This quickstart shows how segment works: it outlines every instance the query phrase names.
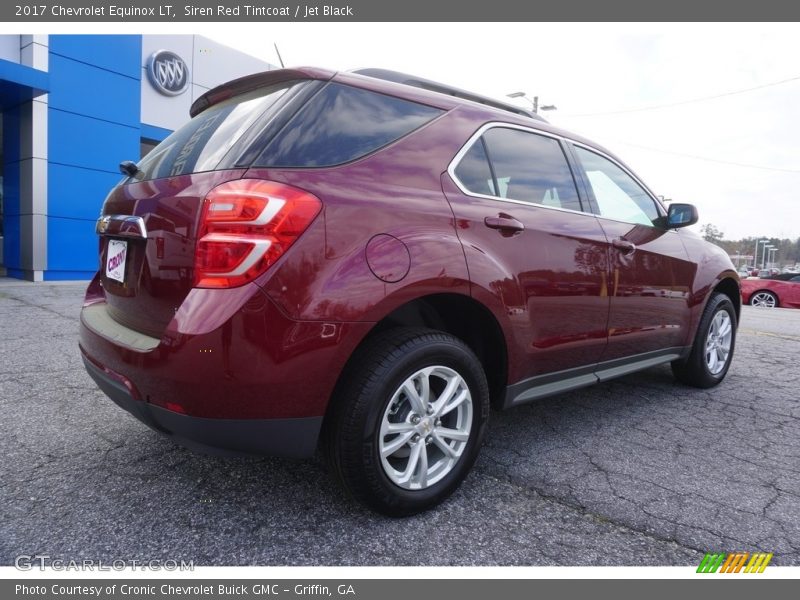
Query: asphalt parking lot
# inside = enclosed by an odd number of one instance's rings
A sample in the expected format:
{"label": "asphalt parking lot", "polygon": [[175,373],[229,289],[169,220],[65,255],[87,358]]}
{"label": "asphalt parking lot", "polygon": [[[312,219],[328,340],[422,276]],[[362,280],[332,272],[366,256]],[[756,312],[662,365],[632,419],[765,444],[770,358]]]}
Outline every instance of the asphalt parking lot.
{"label": "asphalt parking lot", "polygon": [[0,279],[0,398],[3,428],[0,445],[0,565],[11,565],[17,555],[39,553],[66,560],[193,560],[198,565],[698,565],[705,551],[774,551],[773,565],[800,565],[800,310],[744,308],[735,359],[725,384],[707,392],[675,385],[666,366],[493,416],[487,443],[473,473],[451,499],[434,511],[402,521],[377,516],[347,501],[328,477],[322,461],[206,457],[184,450],[143,426],[107,400],[83,370],[77,348],[78,314],[84,283],[34,284]]}

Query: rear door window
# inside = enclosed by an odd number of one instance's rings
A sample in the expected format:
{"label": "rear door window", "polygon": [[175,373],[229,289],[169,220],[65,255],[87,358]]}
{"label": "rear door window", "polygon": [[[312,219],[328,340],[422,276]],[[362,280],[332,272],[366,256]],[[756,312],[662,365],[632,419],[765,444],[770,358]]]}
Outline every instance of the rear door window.
{"label": "rear door window", "polygon": [[526,131],[502,127],[495,127],[488,130],[467,152],[454,170],[455,176],[468,191],[483,195],[491,195],[506,199],[551,207],[578,211],[582,209],[575,182],[559,140]]}
{"label": "rear door window", "polygon": [[307,103],[272,140],[252,165],[263,167],[319,167],[339,165],[362,157],[393,142],[442,114],[442,110],[410,101],[340,84],[330,83]]}
{"label": "rear door window", "polygon": [[581,207],[575,183],[565,156],[558,140],[524,131],[505,128],[492,128],[484,134],[484,139],[497,181],[501,197],[536,204],[580,211]]}

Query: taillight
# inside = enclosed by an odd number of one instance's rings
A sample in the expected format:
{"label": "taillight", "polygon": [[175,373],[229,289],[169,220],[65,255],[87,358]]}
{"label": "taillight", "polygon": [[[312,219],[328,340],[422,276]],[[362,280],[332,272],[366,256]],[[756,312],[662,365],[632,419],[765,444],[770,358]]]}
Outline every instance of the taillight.
{"label": "taillight", "polygon": [[307,228],[320,211],[321,203],[317,197],[303,190],[284,184],[264,180],[244,179],[224,183],[211,190],[204,201],[195,256],[195,287],[208,288],[226,288],[238,286],[253,280],[268,269],[294,242]]}

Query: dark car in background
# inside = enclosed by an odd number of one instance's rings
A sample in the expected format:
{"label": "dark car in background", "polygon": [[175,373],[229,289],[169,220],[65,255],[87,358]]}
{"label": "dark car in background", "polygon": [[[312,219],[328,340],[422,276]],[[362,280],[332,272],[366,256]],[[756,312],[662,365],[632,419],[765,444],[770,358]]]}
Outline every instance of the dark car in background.
{"label": "dark car in background", "polygon": [[744,303],[763,308],[774,308],[778,307],[793,308],[800,308],[800,274],[794,273],[784,273],[760,278],[750,278],[741,280],[742,298]]}
{"label": "dark car in background", "polygon": [[98,224],[101,266],[87,291],[81,318],[80,348],[88,372],[113,401],[154,429],[189,447],[220,452],[311,456],[320,441],[334,473],[348,493],[387,515],[406,515],[434,506],[454,491],[474,463],[485,434],[491,405],[501,410],[669,362],[679,381],[706,389],[721,382],[731,363],[740,308],[739,278],[725,253],[684,228],[698,220],[694,206],[674,203],[667,209],[621,160],[595,143],[547,124],[535,114],[430,81],[378,69],[346,74],[308,68],[278,70],[243,78],[209,91],[193,104],[190,122],[167,138],[138,164],[124,163],[125,179],[107,195]]}

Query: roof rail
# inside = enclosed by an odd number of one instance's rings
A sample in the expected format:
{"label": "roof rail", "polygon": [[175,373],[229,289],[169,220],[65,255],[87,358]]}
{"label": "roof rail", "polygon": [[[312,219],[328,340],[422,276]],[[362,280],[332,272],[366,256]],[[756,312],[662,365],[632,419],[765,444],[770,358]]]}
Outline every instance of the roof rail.
{"label": "roof rail", "polygon": [[400,72],[385,69],[373,68],[355,69],[351,72],[361,75],[411,86],[471,101],[533,119],[547,122],[541,116],[526,109],[451,86]]}

